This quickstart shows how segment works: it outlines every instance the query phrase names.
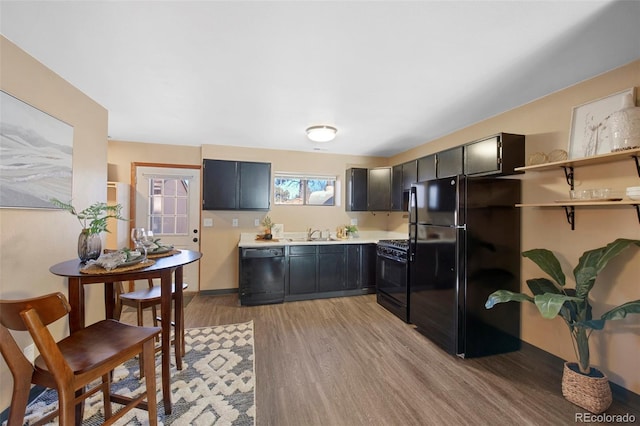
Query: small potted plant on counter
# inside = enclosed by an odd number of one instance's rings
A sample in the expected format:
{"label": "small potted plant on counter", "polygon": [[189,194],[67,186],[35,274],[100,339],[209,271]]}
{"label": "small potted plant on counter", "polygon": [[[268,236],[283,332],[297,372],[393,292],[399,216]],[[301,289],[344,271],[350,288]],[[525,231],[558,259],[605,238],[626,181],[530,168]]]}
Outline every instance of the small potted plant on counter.
{"label": "small potted plant on counter", "polygon": [[262,224],[264,228],[264,232],[263,237],[266,240],[270,240],[273,238],[272,231],[273,223],[270,217],[267,214],[262,221]]}
{"label": "small potted plant on counter", "polygon": [[100,256],[102,248],[101,243],[100,233],[105,232],[109,232],[107,226],[109,217],[119,220],[128,220],[121,216],[122,207],[120,204],[110,205],[103,202],[97,202],[81,211],[77,211],[75,207],[70,203],[65,203],[53,198],[49,201],[56,207],[66,210],[76,216],[82,227],[78,240],[78,256],[83,263],[89,260],[96,259]]}
{"label": "small potted plant on counter", "polygon": [[528,279],[526,282],[534,297],[524,293],[516,293],[505,290],[499,290],[488,296],[485,306],[488,310],[496,304],[512,301],[521,302],[529,302],[535,304],[543,318],[552,319],[559,315],[568,326],[579,363],[565,362],[562,381],[562,391],[565,398],[571,402],[596,414],[604,412],[612,402],[611,390],[606,375],[590,365],[589,338],[593,331],[603,329],[606,321],[625,318],[629,314],[640,314],[640,300],[631,301],[609,310],[598,319],[592,318],[592,307],[589,301],[589,294],[595,284],[597,276],[605,267],[609,261],[633,243],[640,247],[640,240],[617,239],[606,246],[584,252],[573,272],[576,284],[574,289],[564,287],[566,280],[559,261],[553,253],[546,249],[535,249],[523,252],[523,256],[529,258],[553,279],[541,278]]}

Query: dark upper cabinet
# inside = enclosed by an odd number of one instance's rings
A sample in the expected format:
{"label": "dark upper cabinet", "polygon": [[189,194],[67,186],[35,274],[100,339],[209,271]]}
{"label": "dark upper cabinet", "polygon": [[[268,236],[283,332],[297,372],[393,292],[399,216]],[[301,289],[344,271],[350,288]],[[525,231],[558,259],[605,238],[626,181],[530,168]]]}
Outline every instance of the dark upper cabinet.
{"label": "dark upper cabinet", "polygon": [[239,209],[254,210],[268,210],[270,206],[271,186],[271,163],[247,162],[239,162]]}
{"label": "dark upper cabinet", "polygon": [[391,208],[391,167],[381,167],[379,168],[369,169],[368,182],[368,210],[373,211],[389,211]]}
{"label": "dark upper cabinet", "polygon": [[271,168],[271,163],[244,162],[221,160],[203,159],[203,210],[268,210],[270,206]]}
{"label": "dark upper cabinet", "polygon": [[368,191],[368,169],[364,168],[351,168],[346,170],[346,200],[345,202],[347,211],[367,211],[368,197],[367,195]]}
{"label": "dark upper cabinet", "polygon": [[402,164],[402,190],[406,191],[410,190],[412,184],[418,182],[418,171],[417,167],[418,161],[414,160]]}
{"label": "dark upper cabinet", "polygon": [[486,175],[501,176],[515,174],[514,168],[525,166],[525,136],[505,133],[502,133],[477,141],[466,144],[464,148],[464,174],[469,175],[479,176]]}
{"label": "dark upper cabinet", "polygon": [[205,159],[203,162],[203,210],[232,210],[237,209],[238,202],[237,197],[238,163],[234,161],[215,160]]}
{"label": "dark upper cabinet", "polygon": [[403,187],[403,169],[402,165],[397,165],[392,167],[391,186],[391,210],[395,211],[399,211],[402,209]]}
{"label": "dark upper cabinet", "polygon": [[436,154],[432,154],[421,158],[417,160],[417,182],[422,182],[434,179],[437,177],[436,170],[437,159],[436,158]]}
{"label": "dark upper cabinet", "polygon": [[407,210],[408,204],[409,191],[411,187],[411,184],[417,182],[417,160],[413,160],[399,165],[393,166],[392,170],[391,195],[391,211],[403,211]]}
{"label": "dark upper cabinet", "polygon": [[437,158],[437,168],[436,172],[437,178],[442,178],[455,176],[463,174],[463,146],[459,146],[454,148],[443,151],[436,154]]}

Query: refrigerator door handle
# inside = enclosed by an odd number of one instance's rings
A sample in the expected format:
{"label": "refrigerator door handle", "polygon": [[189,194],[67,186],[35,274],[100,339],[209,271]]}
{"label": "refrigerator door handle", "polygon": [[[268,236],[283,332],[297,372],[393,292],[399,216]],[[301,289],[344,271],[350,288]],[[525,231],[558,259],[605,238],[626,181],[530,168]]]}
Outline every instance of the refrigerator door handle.
{"label": "refrigerator door handle", "polygon": [[409,223],[413,224],[417,224],[417,188],[413,185],[410,190],[409,201]]}

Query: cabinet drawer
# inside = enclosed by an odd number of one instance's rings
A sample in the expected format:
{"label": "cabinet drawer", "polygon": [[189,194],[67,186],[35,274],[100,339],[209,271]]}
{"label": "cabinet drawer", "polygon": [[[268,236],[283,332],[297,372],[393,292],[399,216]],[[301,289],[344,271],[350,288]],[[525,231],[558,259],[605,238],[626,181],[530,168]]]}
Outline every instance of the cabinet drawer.
{"label": "cabinet drawer", "polygon": [[345,248],[344,247],[346,246],[342,245],[320,245],[319,247],[318,245],[319,253],[343,253]]}
{"label": "cabinet drawer", "polygon": [[316,252],[316,247],[318,246],[312,245],[292,245],[294,246],[289,246],[289,255],[315,254]]}

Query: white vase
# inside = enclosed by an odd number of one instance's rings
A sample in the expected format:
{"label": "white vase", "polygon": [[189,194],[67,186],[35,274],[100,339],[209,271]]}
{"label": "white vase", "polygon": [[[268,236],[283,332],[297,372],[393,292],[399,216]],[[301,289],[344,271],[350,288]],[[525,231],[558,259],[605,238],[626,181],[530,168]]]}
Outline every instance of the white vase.
{"label": "white vase", "polygon": [[622,108],[611,115],[609,119],[609,124],[611,139],[612,152],[616,152],[638,148],[640,148],[640,107],[636,107],[634,98],[630,93],[624,96],[622,103]]}

